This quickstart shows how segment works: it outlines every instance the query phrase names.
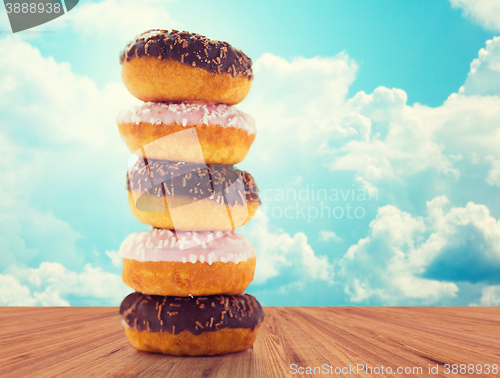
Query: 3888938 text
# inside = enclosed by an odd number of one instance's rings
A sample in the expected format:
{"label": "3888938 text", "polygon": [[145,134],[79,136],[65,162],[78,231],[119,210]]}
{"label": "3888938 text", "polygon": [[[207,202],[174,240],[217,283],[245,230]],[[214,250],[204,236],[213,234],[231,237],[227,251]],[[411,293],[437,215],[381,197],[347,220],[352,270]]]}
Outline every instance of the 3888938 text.
{"label": "3888938 text", "polygon": [[15,14],[22,13],[26,14],[29,13],[58,13],[63,12],[62,7],[61,9],[61,4],[57,3],[53,4],[53,3],[5,3],[7,13],[17,13]]}

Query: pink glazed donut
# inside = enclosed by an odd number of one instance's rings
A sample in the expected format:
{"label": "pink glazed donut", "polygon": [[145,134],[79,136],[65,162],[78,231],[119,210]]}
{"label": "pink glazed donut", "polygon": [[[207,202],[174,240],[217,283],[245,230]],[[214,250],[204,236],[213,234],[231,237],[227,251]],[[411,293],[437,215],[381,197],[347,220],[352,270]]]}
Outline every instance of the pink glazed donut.
{"label": "pink glazed donut", "polygon": [[255,121],[251,116],[239,111],[233,106],[221,104],[175,103],[163,103],[150,102],[130,108],[125,109],[118,114],[116,121],[121,135],[131,152],[145,155],[146,159],[151,159],[203,163],[210,165],[232,165],[241,162],[245,157],[256,136]]}
{"label": "pink glazed donut", "polygon": [[242,294],[253,279],[256,262],[256,256],[252,245],[244,236],[235,232],[206,232],[189,232],[173,231],[165,229],[154,229],[150,231],[144,231],[130,234],[121,245],[119,252],[123,260],[123,271],[122,275],[124,283],[139,292],[151,295],[176,296],[198,296],[220,294],[232,295]]}

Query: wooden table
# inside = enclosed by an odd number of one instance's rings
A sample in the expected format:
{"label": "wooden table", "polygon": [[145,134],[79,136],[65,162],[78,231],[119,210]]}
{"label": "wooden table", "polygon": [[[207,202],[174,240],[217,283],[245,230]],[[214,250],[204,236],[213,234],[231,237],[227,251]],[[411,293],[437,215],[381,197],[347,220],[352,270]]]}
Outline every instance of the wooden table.
{"label": "wooden table", "polygon": [[[424,376],[499,377],[500,373],[494,374],[445,374],[444,364],[482,364],[484,372],[487,365],[500,364],[500,308],[391,308],[295,307],[265,308],[266,318],[253,349],[227,356],[198,358],[192,357],[175,357],[137,352],[125,337],[116,308],[5,308],[0,308],[0,377],[86,377],[99,376],[134,377],[272,377],[315,376],[307,373],[306,368],[316,369],[316,376],[376,377],[391,376]],[[416,369],[413,374],[396,374],[396,367],[422,369],[422,374]],[[358,364],[380,369],[371,371],[356,370]],[[428,369],[439,364],[439,374],[430,375]],[[389,366],[393,374],[386,373]]]}

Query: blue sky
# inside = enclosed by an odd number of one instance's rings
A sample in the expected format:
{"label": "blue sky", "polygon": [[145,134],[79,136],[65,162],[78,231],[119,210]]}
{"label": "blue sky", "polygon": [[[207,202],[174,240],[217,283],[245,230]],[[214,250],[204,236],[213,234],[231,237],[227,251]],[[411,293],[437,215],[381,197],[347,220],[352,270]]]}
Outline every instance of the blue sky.
{"label": "blue sky", "polygon": [[146,5],[130,0],[107,0],[100,2],[83,1],[67,15],[25,33],[11,34],[5,12],[0,14],[0,134],[2,187],[0,193],[0,305],[117,305],[129,290],[120,281],[121,264],[116,251],[127,234],[147,228],[133,218],[127,206],[124,177],[129,155],[113,120],[120,109],[137,102],[121,84],[118,52],[138,33],[154,27],[188,30],[227,41],[246,52],[254,61],[255,78],[249,97],[236,107],[255,116],[259,135],[241,167],[254,175],[265,201],[255,219],[239,230],[253,242],[259,259],[255,278],[248,290],[266,305],[500,305],[500,151],[500,24],[500,7],[492,0],[464,0],[408,2],[381,0],[290,2],[275,2],[151,1]]}

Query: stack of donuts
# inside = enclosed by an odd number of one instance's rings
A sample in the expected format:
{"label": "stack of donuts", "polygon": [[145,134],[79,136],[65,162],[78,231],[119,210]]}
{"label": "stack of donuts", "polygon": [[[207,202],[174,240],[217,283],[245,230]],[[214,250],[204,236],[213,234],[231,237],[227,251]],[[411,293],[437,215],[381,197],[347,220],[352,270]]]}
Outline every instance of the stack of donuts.
{"label": "stack of donuts", "polygon": [[140,222],[152,226],[153,230],[133,233],[124,240],[119,251],[123,261],[123,281],[136,291],[124,299],[119,309],[126,335],[135,348],[144,351],[176,355],[217,355],[240,351],[252,347],[264,315],[262,308],[253,296],[243,293],[254,277],[256,258],[254,248],[244,236],[234,231],[252,218],[260,202],[257,186],[251,175],[232,166],[244,159],[257,134],[253,118],[233,107],[245,98],[250,88],[253,77],[250,59],[239,50],[224,42],[210,40],[201,35],[173,30],[150,30],[140,35],[125,48],[120,59],[124,84],[144,104],[121,111],[117,117],[119,132],[132,153],[127,174],[128,200],[132,213]]}

